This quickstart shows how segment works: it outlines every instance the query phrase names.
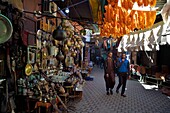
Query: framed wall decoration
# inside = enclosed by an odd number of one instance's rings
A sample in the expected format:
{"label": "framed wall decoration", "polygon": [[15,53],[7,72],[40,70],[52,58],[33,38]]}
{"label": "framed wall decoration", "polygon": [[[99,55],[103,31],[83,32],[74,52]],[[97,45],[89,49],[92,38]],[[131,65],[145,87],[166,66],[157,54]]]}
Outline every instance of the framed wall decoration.
{"label": "framed wall decoration", "polygon": [[36,46],[28,46],[27,51],[27,63],[31,64],[35,63],[36,57]]}

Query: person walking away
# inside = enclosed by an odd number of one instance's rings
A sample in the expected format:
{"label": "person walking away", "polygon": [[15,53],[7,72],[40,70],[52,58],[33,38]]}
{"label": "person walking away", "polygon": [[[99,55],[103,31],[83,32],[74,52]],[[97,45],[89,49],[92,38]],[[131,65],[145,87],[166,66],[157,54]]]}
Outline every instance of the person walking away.
{"label": "person walking away", "polygon": [[104,67],[104,73],[105,71],[104,75],[104,79],[106,84],[106,87],[107,95],[109,95],[109,90],[111,95],[113,94],[113,91],[112,91],[114,87],[115,83],[115,78],[114,67],[114,63],[112,59],[112,52],[109,52],[108,55],[107,59],[106,59]]}
{"label": "person walking away", "polygon": [[121,58],[119,58],[117,63],[118,71],[119,83],[116,89],[116,93],[119,93],[119,89],[122,85],[121,96],[125,97],[127,96],[123,93],[125,93],[126,83],[128,78],[130,78],[130,74],[129,76],[130,72],[130,67],[129,62],[126,58],[126,53],[122,53],[122,54]]}

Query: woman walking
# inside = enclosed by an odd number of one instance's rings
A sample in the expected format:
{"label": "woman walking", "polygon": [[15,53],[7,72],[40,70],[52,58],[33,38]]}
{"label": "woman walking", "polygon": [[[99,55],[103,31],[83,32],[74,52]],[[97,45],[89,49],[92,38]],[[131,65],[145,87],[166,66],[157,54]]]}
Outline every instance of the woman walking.
{"label": "woman walking", "polygon": [[[114,63],[112,57],[112,52],[110,52],[109,51],[108,56],[105,62],[104,71],[105,69],[104,77],[106,85],[106,87],[107,95],[111,94],[112,96],[113,92],[114,91],[112,91],[114,87],[115,83],[115,78],[114,67]],[[110,90],[110,94],[109,92]]]}

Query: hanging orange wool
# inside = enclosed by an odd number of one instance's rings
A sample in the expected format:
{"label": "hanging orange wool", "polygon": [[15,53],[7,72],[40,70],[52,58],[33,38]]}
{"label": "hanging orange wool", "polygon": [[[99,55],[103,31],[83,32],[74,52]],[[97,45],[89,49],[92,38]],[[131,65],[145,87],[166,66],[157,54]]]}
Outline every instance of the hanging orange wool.
{"label": "hanging orange wool", "polygon": [[119,20],[119,24],[120,22],[121,26],[124,20],[124,14],[121,7],[120,9],[119,7],[119,16],[118,14]]}
{"label": "hanging orange wool", "polygon": [[111,3],[112,0],[107,0],[108,3]]}
{"label": "hanging orange wool", "polygon": [[145,11],[145,15],[144,13],[145,17],[145,22],[146,28],[148,28],[152,27],[153,23],[154,24],[156,17],[156,11]]}
{"label": "hanging orange wool", "polygon": [[132,18],[129,16],[127,16],[126,27],[127,25],[128,29],[131,29],[133,24],[132,22]]}
{"label": "hanging orange wool", "polygon": [[143,0],[144,6],[148,6],[149,5],[149,1],[147,0]]}
{"label": "hanging orange wool", "polygon": [[119,23],[118,22],[116,28],[117,34],[120,34],[120,27],[121,27]]}
{"label": "hanging orange wool", "polygon": [[133,9],[130,13],[128,21],[128,23],[129,25],[130,23],[129,28],[133,31],[135,27],[135,20],[134,15],[135,17],[135,11]]}
{"label": "hanging orange wool", "polygon": [[126,5],[124,1],[125,0],[120,0],[121,6],[121,7],[125,8],[125,4]]}
{"label": "hanging orange wool", "polygon": [[151,11],[150,13],[149,26],[150,27],[152,27],[155,21],[156,17],[156,11]]}
{"label": "hanging orange wool", "polygon": [[139,24],[138,15],[137,11],[135,11],[134,16],[134,30],[135,28],[139,29]]}
{"label": "hanging orange wool", "polygon": [[143,11],[138,11],[138,15],[139,25],[139,29],[144,29],[145,25],[144,24],[145,22],[144,17],[145,19]]}
{"label": "hanging orange wool", "polygon": [[123,29],[123,35],[126,34],[127,34],[126,27],[125,23],[122,27]]}
{"label": "hanging orange wool", "polygon": [[113,27],[114,26],[116,25],[116,14],[112,13],[111,17],[112,19],[111,23]]}
{"label": "hanging orange wool", "polygon": [[134,11],[132,9],[131,11],[127,18],[127,24],[129,27],[133,27],[134,25]]}
{"label": "hanging orange wool", "polygon": [[118,0],[106,0],[109,2],[107,3],[112,3],[113,2],[118,3]]}
{"label": "hanging orange wool", "polygon": [[106,13],[104,13],[105,19],[107,22],[108,20],[108,6],[106,5],[105,7]]}
{"label": "hanging orange wool", "polygon": [[107,8],[108,8],[107,12],[106,10],[108,18],[108,22],[112,21],[111,20],[111,12],[112,10],[111,9],[112,7],[110,3]]}
{"label": "hanging orange wool", "polygon": [[114,2],[112,2],[110,3],[112,7],[115,7],[116,3]]}
{"label": "hanging orange wool", "polygon": [[133,3],[137,2],[139,0],[132,0]]}
{"label": "hanging orange wool", "polygon": [[105,22],[106,22],[108,18],[107,15],[107,13],[104,13],[104,18],[105,16],[104,21]]}
{"label": "hanging orange wool", "polygon": [[127,27],[126,26],[126,31],[127,33],[125,34],[128,34],[132,31]]}
{"label": "hanging orange wool", "polygon": [[156,5],[156,0],[149,0],[149,3],[151,7],[155,7]]}
{"label": "hanging orange wool", "polygon": [[112,0],[116,3],[118,3],[119,0]]}
{"label": "hanging orange wool", "polygon": [[111,34],[115,34],[115,27],[113,27],[115,26],[111,27]]}
{"label": "hanging orange wool", "polygon": [[137,0],[138,6],[142,6],[143,4],[143,0],[138,0],[138,2]]}
{"label": "hanging orange wool", "polygon": [[145,19],[144,17],[145,23],[144,22],[145,28],[148,28],[148,18],[149,18],[147,14],[148,11],[143,11],[144,15]]}
{"label": "hanging orange wool", "polygon": [[132,10],[130,9],[132,9],[134,4],[132,0],[129,0],[128,3],[128,9]]}
{"label": "hanging orange wool", "polygon": [[126,10],[125,9],[124,13],[123,17],[124,15],[124,21],[123,21],[125,25],[129,24],[127,22],[128,15],[128,11]]}
{"label": "hanging orange wool", "polygon": [[124,6],[123,6],[127,11],[129,8],[128,0],[124,0],[123,3]]}

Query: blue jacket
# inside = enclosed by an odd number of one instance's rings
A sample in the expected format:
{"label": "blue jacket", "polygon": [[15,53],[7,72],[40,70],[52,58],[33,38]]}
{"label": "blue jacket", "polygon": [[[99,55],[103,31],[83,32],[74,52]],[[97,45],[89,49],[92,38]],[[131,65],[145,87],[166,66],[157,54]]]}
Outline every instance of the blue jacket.
{"label": "blue jacket", "polygon": [[[120,58],[118,59],[118,63],[121,64],[120,67],[118,68],[118,72],[122,73],[122,72],[126,72],[129,73],[129,61],[126,58],[125,61],[122,63],[122,59]],[[121,64],[122,63],[122,64]]]}

